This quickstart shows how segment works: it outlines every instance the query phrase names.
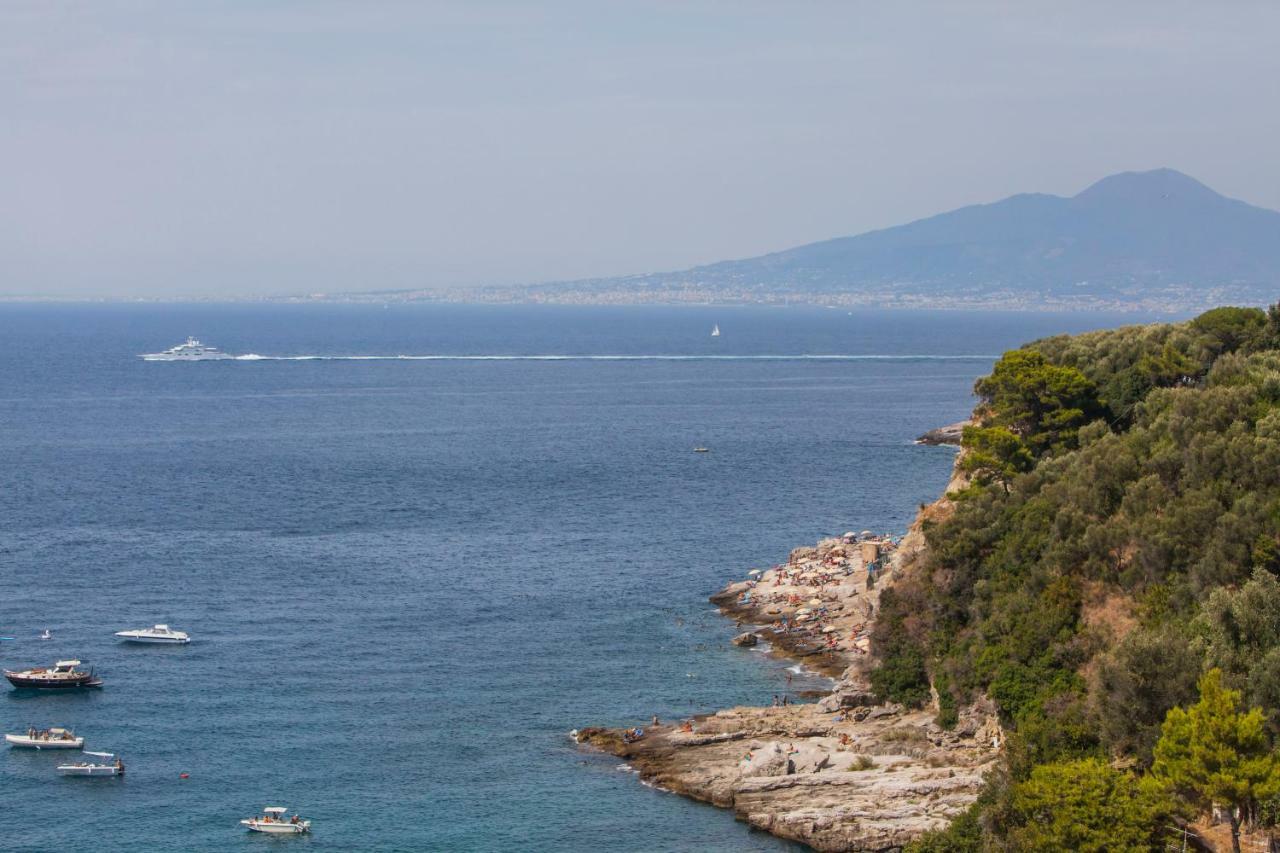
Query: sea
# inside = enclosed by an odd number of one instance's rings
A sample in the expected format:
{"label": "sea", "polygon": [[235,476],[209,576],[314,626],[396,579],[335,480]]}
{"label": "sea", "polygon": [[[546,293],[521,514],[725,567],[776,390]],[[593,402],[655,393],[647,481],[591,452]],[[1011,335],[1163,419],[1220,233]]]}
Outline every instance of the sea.
{"label": "sea", "polygon": [[[87,737],[87,749],[120,754],[128,769],[123,779],[63,778],[54,769],[65,754],[7,748],[0,756],[0,849],[19,851],[183,850],[200,851],[773,851],[801,849],[735,821],[732,814],[644,785],[618,760],[575,745],[568,732],[587,725],[641,726],[825,685],[787,660],[729,645],[735,629],[706,599],[727,582],[784,560],[791,548],[848,531],[904,532],[920,505],[939,496],[955,451],[912,443],[924,431],[968,416],[973,383],[1002,351],[1034,338],[1153,319],[1127,315],[845,310],[804,307],[622,307],[293,304],[8,304],[0,306],[0,636],[0,664],[12,670],[74,657],[93,667],[105,686],[64,696],[0,689],[0,729],[64,725]],[[276,840],[246,832],[237,822],[275,804],[313,820],[311,836]],[[218,362],[160,363],[138,359],[191,336],[243,357]],[[161,622],[191,634],[185,647],[129,646],[112,634]]]}

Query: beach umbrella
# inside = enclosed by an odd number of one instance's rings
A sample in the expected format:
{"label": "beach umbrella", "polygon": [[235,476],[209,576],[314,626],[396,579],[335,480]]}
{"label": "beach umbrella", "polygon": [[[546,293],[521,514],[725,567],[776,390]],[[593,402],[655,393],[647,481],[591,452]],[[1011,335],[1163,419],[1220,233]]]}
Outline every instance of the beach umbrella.
{"label": "beach umbrella", "polygon": [[811,612],[809,608],[805,607],[797,609],[796,614],[798,615],[807,614]]}
{"label": "beach umbrella", "polygon": [[827,626],[822,629],[822,633],[827,634],[834,633],[837,629],[832,626]]}
{"label": "beach umbrella", "polygon": [[748,572],[749,575],[757,575],[762,573],[762,570],[758,569],[753,569]]}
{"label": "beach umbrella", "polygon": [[817,598],[811,598],[808,603],[815,607],[821,606],[823,602]]}

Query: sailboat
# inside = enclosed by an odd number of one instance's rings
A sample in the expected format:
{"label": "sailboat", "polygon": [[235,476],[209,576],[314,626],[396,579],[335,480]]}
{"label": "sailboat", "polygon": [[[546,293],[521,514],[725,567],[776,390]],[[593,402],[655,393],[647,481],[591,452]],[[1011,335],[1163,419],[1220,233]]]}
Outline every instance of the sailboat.
{"label": "sailboat", "polygon": [[719,337],[721,334],[718,324],[714,324],[711,334],[712,337]]}

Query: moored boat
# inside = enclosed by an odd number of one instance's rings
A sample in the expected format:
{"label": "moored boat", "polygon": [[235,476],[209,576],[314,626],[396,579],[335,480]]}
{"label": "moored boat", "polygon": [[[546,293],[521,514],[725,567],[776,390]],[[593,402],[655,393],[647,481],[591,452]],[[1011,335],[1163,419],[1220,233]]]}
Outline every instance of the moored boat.
{"label": "moored boat", "polygon": [[15,687],[37,689],[71,689],[85,687],[97,687],[102,685],[101,679],[96,678],[91,669],[87,671],[79,669],[81,660],[64,660],[56,662],[54,666],[49,668],[34,668],[21,671],[4,670],[4,675]]}
{"label": "moored boat", "polygon": [[239,821],[251,831],[272,834],[302,834],[310,831],[311,821],[302,819],[297,813],[291,817],[286,817],[288,811],[286,807],[273,807],[264,807],[261,815]]}
{"label": "moored boat", "polygon": [[86,761],[57,765],[58,774],[69,776],[107,777],[121,776],[125,773],[125,767],[123,761],[114,754],[106,753],[85,751],[84,755],[113,760],[104,762]]}
{"label": "moored boat", "polygon": [[158,624],[150,628],[120,631],[114,635],[128,642],[158,644],[187,644],[190,640],[189,635],[184,632],[171,629],[168,625]]}
{"label": "moored boat", "polygon": [[46,729],[37,729],[32,727],[24,734],[5,734],[5,740],[13,747],[44,749],[78,749],[83,747],[84,738],[76,735],[70,730],[59,727],[53,727]]}

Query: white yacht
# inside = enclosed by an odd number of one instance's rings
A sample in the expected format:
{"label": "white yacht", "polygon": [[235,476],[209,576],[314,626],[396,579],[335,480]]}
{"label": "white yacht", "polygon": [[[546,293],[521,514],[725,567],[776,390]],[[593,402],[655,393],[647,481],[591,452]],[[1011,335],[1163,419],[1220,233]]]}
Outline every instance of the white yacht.
{"label": "white yacht", "polygon": [[273,834],[300,834],[310,832],[311,820],[304,820],[295,814],[290,818],[286,817],[288,811],[286,807],[264,807],[262,815],[239,821],[251,831]]}
{"label": "white yacht", "polygon": [[115,759],[111,761],[96,762],[91,760],[73,763],[58,765],[57,770],[59,774],[68,776],[111,777],[124,775],[125,769],[124,762],[115,755],[110,753],[92,752],[86,750],[83,754],[104,759]]}
{"label": "white yacht", "polygon": [[159,644],[185,644],[191,642],[187,633],[171,629],[168,625],[158,624],[150,628],[147,628],[115,632],[115,636],[129,642]]}
{"label": "white yacht", "polygon": [[155,361],[182,361],[234,359],[235,356],[221,351],[216,348],[205,345],[193,337],[189,337],[185,343],[170,348],[161,352],[140,355],[144,360]]}
{"label": "white yacht", "polygon": [[5,734],[5,739],[11,746],[16,747],[42,749],[78,749],[84,746],[84,738],[76,735],[70,730],[64,728],[56,727],[45,729],[36,729],[32,727],[24,734]]}

